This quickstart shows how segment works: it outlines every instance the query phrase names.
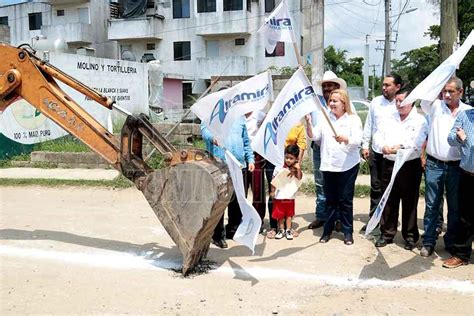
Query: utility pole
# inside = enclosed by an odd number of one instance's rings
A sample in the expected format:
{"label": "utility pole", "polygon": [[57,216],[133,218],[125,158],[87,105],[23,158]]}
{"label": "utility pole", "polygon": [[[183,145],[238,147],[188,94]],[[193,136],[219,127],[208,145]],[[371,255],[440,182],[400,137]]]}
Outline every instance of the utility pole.
{"label": "utility pole", "polygon": [[372,88],[372,100],[374,99],[375,95],[375,86],[376,74],[375,69],[380,65],[376,64],[378,65],[373,64],[373,65],[368,66],[373,68]]}
{"label": "utility pole", "polygon": [[311,45],[312,63],[311,68],[312,72],[312,76],[311,80],[314,87],[317,87],[316,81],[323,79],[322,78],[324,70],[324,0],[311,0],[311,24],[310,29]]}
{"label": "utility pole", "polygon": [[369,84],[369,45],[368,40],[369,36],[367,33],[366,38],[365,51],[364,70],[364,95],[365,99],[368,99],[369,93],[368,94]]}
{"label": "utility pole", "polygon": [[384,53],[384,66],[383,64],[384,70],[384,75],[390,74],[391,70],[391,34],[390,15],[390,11],[391,5],[390,0],[384,0],[385,4],[385,32]]}
{"label": "utility pole", "polygon": [[453,52],[453,45],[457,42],[458,26],[458,0],[441,0],[440,7],[441,20],[440,21],[440,52],[441,62],[448,58]]}

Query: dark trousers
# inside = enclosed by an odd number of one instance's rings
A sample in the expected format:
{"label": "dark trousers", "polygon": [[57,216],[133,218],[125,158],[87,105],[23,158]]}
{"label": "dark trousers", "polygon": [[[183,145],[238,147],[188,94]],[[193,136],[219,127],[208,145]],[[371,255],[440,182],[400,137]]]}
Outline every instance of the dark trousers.
{"label": "dark trousers", "polygon": [[474,194],[474,174],[469,174],[465,171],[461,171],[460,175],[458,196],[460,217],[455,234],[453,253],[461,259],[469,262],[472,251],[472,246],[474,230],[474,203],[471,194]]}
{"label": "dark trousers", "polygon": [[375,152],[371,148],[370,150],[369,164],[370,170],[370,180],[371,184],[370,195],[370,208],[369,217],[371,217],[375,211],[375,210],[378,205],[383,194],[382,185],[382,169],[383,155]]}
{"label": "dark trousers", "polygon": [[328,218],[324,225],[323,235],[330,235],[334,228],[336,219],[341,219],[342,229],[345,236],[353,233],[353,202],[355,182],[359,168],[359,164],[358,164],[348,170],[343,172],[331,172],[323,171],[324,187],[326,199],[326,206],[328,214]]}
{"label": "dark trousers", "polygon": [[[396,177],[391,191],[382,214],[380,228],[383,238],[387,240],[393,240],[397,232],[400,199],[402,203],[402,235],[405,240],[409,238],[416,242],[419,238],[419,233],[417,223],[417,207],[419,196],[419,190],[422,174],[421,160],[418,158],[405,162],[399,171]],[[394,165],[394,161],[383,159],[382,168],[382,186],[384,192],[390,181]]]}
{"label": "dark trousers", "polygon": [[252,199],[253,197],[252,205],[256,210],[262,220],[262,224],[265,216],[266,206],[266,196],[264,179],[265,173],[264,166],[265,168],[265,162],[264,158],[257,153],[254,152],[255,162],[255,169],[252,173],[246,169],[244,180],[245,188],[245,192],[247,193],[250,185],[252,192]]}
{"label": "dark trousers", "polygon": [[[236,231],[242,220],[242,215],[235,192],[234,192],[229,203],[227,208],[228,216],[228,224],[224,226],[224,213],[214,230],[213,236],[213,240],[222,240],[226,238],[228,239],[232,239]],[[242,172],[244,173],[247,171],[243,168]]]}
{"label": "dark trousers", "polygon": [[[267,181],[267,187],[270,193],[271,187],[271,183],[273,176],[275,166],[268,161],[266,161],[265,170],[265,174]],[[278,228],[277,222],[276,220],[272,218],[273,204],[273,198],[272,198],[269,193],[268,203],[268,207],[269,217],[270,226],[273,230]]]}

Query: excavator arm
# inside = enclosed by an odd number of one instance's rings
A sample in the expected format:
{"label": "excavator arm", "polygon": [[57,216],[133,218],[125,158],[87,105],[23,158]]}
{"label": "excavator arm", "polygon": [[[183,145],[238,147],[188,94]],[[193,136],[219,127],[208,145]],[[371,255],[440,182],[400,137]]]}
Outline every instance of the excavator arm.
{"label": "excavator arm", "polygon": [[[0,43],[0,113],[18,98],[23,98],[47,117],[84,143],[135,184],[143,193],[157,216],[183,254],[183,273],[185,274],[197,264],[207,252],[212,233],[231,197],[232,188],[225,166],[211,157],[207,152],[197,149],[186,149],[178,150],[155,129],[144,114],[136,116],[117,106],[112,100],[92,89],[36,56],[31,48],[13,47]],[[107,108],[111,110],[116,109],[127,115],[121,134],[120,140],[108,131],[94,118],[60,88],[56,80],[60,81]],[[154,171],[144,160],[142,151],[144,138],[164,156],[166,168]],[[206,199],[202,200],[202,194],[210,195]]]}

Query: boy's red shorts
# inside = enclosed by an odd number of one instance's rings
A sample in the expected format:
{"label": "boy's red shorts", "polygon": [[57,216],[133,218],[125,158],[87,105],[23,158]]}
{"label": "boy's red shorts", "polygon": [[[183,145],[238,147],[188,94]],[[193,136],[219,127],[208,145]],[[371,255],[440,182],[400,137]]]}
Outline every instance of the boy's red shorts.
{"label": "boy's red shorts", "polygon": [[295,199],[274,199],[273,202],[272,218],[278,220],[289,217],[293,217],[295,214]]}

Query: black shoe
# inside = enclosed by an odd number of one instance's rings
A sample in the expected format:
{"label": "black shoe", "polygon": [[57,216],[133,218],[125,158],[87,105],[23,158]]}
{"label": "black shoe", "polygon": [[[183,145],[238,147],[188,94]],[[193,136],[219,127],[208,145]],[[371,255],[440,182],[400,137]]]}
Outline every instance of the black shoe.
{"label": "black shoe", "polygon": [[329,241],[330,237],[330,235],[323,235],[320,239],[320,243],[327,243]]}
{"label": "black shoe", "polygon": [[353,236],[352,234],[347,234],[349,235],[345,235],[344,238],[344,244],[347,245],[352,245],[354,243]]}
{"label": "black shoe", "polygon": [[367,228],[367,224],[363,225],[361,229],[360,228],[360,233],[365,233]]}
{"label": "black shoe", "polygon": [[338,232],[342,232],[342,224],[340,220],[337,220],[335,223],[335,231]]}
{"label": "black shoe", "polygon": [[423,257],[428,257],[432,255],[434,251],[434,247],[432,246],[426,245],[428,246],[423,246],[421,250],[420,251],[420,255]]}
{"label": "black shoe", "polygon": [[213,238],[212,243],[215,245],[220,248],[225,249],[223,248],[228,248],[228,245],[225,240],[221,239],[222,240],[214,240]]}
{"label": "black shoe", "polygon": [[308,229],[316,229],[321,227],[324,226],[325,221],[324,221],[317,219],[316,220],[312,222],[308,225]]}
{"label": "black shoe", "polygon": [[407,239],[405,242],[405,244],[404,249],[407,250],[414,250],[412,249],[416,248],[416,242],[412,239]]}
{"label": "black shoe", "polygon": [[392,240],[388,240],[381,236],[382,237],[379,237],[375,243],[375,247],[384,247],[388,244],[394,243],[393,242]]}

